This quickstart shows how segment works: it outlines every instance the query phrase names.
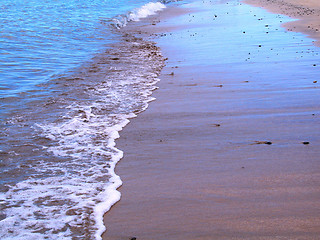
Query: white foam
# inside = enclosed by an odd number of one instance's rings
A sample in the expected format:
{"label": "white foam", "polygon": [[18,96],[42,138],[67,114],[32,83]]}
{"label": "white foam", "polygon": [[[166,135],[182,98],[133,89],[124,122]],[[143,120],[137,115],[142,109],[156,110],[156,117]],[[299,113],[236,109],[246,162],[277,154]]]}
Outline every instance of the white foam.
{"label": "white foam", "polygon": [[[155,100],[150,95],[155,88],[154,84],[159,81],[155,72],[159,72],[162,66],[161,57],[154,59],[149,59],[150,51],[159,51],[152,48],[152,44],[140,43],[134,43],[130,41],[126,44],[136,44],[136,52],[131,53],[132,48],[118,50],[122,53],[127,50],[133,55],[124,55],[125,68],[117,66],[118,71],[110,71],[106,80],[99,84],[94,85],[92,92],[92,101],[85,100],[70,104],[67,108],[67,113],[54,122],[43,122],[35,125],[37,134],[52,140],[44,149],[58,160],[52,161],[41,161],[36,165],[32,166],[37,173],[31,177],[11,187],[7,193],[0,195],[0,203],[4,203],[7,207],[4,212],[6,218],[0,221],[0,239],[85,239],[84,234],[90,234],[90,239],[101,239],[101,235],[106,229],[103,223],[103,215],[120,199],[121,195],[117,189],[121,186],[122,182],[115,172],[116,163],[123,157],[123,152],[116,148],[115,140],[119,137],[119,133],[137,113],[146,109],[150,101]],[[85,233],[80,233],[86,223]]]}
{"label": "white foam", "polygon": [[128,20],[131,21],[138,21],[143,18],[153,15],[157,12],[167,7],[163,4],[159,2],[150,2],[139,8],[133,11],[128,14]]}
{"label": "white foam", "polygon": [[141,7],[133,10],[124,15],[120,15],[112,19],[113,24],[112,25],[119,29],[127,25],[128,22],[133,21],[139,21],[139,20],[155,14],[159,11],[160,11],[167,7],[163,3],[159,2],[149,2]]}
{"label": "white foam", "polygon": [[[63,229],[69,226],[76,228],[90,220],[95,239],[101,239],[101,235],[105,230],[103,223],[103,216],[120,198],[121,194],[117,190],[122,184],[120,177],[116,175],[114,170],[117,162],[123,157],[123,152],[115,148],[115,139],[119,138],[119,133],[129,122],[129,118],[135,117],[135,114],[113,114],[109,116],[98,116],[89,111],[91,121],[76,116],[65,122],[44,125],[38,124],[37,127],[42,131],[44,136],[49,136],[58,141],[58,145],[49,147],[48,151],[57,156],[73,158],[66,162],[62,162],[57,165],[50,165],[44,162],[37,166],[39,173],[48,169],[63,173],[59,175],[43,179],[31,178],[19,183],[5,194],[0,196],[0,200],[9,201],[12,206],[5,211],[8,217],[0,222],[0,236],[4,239],[35,239],[45,239],[44,235],[40,234],[36,235],[33,233],[48,228],[46,235],[53,239],[63,238],[68,239],[72,237],[72,233],[63,233]],[[97,135],[104,136],[99,144],[93,142]],[[72,111],[79,109],[90,108],[86,106],[72,106]],[[72,208],[77,214],[65,214]],[[89,209],[93,209],[93,213],[85,213]],[[21,232],[15,231],[18,225]],[[55,232],[61,232],[58,236]]]}

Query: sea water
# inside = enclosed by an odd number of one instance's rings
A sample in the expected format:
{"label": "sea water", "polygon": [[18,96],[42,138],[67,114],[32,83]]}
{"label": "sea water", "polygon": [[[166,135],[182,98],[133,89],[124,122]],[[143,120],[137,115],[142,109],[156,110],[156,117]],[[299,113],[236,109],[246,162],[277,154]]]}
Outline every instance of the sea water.
{"label": "sea water", "polygon": [[0,152],[0,239],[100,239],[105,228],[103,224],[103,214],[116,202],[120,199],[120,194],[116,189],[121,185],[121,181],[114,171],[115,164],[121,159],[123,153],[115,147],[115,139],[119,137],[119,131],[138,113],[144,110],[152,99],[150,96],[159,73],[163,65],[163,59],[159,50],[153,43],[116,31],[128,23],[153,14],[165,7],[163,3],[144,0],[121,0],[117,1],[105,0],[48,0],[42,1],[2,0],[0,4]]}

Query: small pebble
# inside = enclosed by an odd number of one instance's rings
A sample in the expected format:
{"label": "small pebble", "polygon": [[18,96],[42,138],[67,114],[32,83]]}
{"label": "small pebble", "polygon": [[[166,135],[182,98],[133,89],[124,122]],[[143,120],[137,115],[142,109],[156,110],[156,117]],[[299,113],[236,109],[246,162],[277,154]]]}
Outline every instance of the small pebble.
{"label": "small pebble", "polygon": [[307,145],[311,143],[306,141],[301,143],[305,144],[303,145]]}
{"label": "small pebble", "polygon": [[263,144],[270,145],[273,143],[269,141],[255,141],[255,144]]}

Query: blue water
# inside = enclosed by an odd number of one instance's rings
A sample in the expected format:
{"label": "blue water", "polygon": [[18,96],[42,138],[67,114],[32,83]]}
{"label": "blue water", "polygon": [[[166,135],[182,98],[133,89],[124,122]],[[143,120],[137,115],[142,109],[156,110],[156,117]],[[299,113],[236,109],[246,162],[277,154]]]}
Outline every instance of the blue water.
{"label": "blue water", "polygon": [[34,89],[37,84],[47,81],[51,78],[69,71],[85,62],[111,42],[115,41],[114,36],[108,26],[111,18],[119,14],[123,14],[132,9],[142,5],[149,1],[143,0],[132,1],[120,0],[116,1],[106,0],[92,0],[88,1],[82,0],[48,0],[44,1],[36,0],[27,1],[17,0],[1,0],[0,6],[0,97],[16,96],[18,93]]}
{"label": "blue water", "polygon": [[117,189],[122,183],[114,171],[115,165],[122,157],[123,152],[115,147],[115,139],[119,137],[118,132],[138,113],[146,109],[156,82],[164,61],[159,50],[155,45],[115,27],[115,21],[123,27],[131,15],[136,22],[142,17],[137,10],[142,9],[148,16],[165,7],[162,3],[150,3],[146,0],[127,1],[95,0],[49,0],[43,1],[1,0],[0,5],[0,172],[0,239],[91,239],[100,239],[105,228],[103,224],[103,214],[121,197]]}

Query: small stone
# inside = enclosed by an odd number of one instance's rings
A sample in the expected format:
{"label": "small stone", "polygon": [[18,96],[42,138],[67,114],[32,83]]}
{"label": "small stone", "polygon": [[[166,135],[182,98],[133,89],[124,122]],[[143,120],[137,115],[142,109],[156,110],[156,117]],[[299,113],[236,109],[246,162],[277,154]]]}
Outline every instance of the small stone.
{"label": "small stone", "polygon": [[317,81],[313,81],[313,83],[317,83]]}
{"label": "small stone", "polygon": [[273,143],[269,141],[255,141],[255,144],[263,144],[270,145]]}
{"label": "small stone", "polygon": [[173,76],[174,74],[174,72],[170,72],[172,73],[168,74]]}
{"label": "small stone", "polygon": [[305,144],[303,145],[307,145],[311,143],[307,141],[306,141],[301,143]]}
{"label": "small stone", "polygon": [[136,237],[132,237],[131,240],[137,240],[137,238]]}

